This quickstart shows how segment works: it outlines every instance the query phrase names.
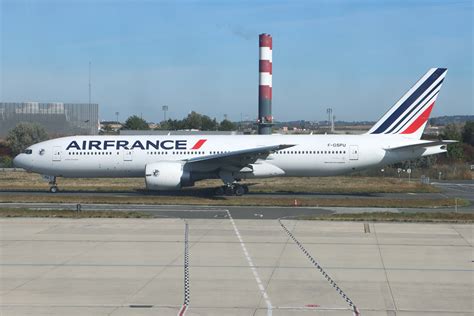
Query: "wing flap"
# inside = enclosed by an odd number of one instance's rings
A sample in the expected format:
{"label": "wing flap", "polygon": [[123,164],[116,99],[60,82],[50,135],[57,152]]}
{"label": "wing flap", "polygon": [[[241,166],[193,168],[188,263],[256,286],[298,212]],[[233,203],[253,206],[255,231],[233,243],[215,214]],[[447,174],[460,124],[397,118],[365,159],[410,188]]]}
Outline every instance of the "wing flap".
{"label": "wing flap", "polygon": [[221,169],[238,170],[260,159],[264,159],[273,152],[295,146],[291,144],[281,144],[279,145],[275,145],[258,147],[211,155],[192,158],[185,160],[186,167],[192,170],[201,171],[209,171]]}

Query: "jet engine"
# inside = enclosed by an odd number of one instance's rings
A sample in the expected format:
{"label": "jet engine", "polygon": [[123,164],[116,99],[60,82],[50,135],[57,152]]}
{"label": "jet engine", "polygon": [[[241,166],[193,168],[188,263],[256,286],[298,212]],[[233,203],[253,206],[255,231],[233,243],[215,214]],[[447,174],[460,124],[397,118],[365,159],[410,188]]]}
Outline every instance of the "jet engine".
{"label": "jet engine", "polygon": [[172,162],[157,162],[146,165],[145,172],[145,180],[146,186],[148,190],[175,190],[179,189],[184,186],[188,186],[193,185],[192,181],[191,181],[189,172],[184,171],[182,163]]}

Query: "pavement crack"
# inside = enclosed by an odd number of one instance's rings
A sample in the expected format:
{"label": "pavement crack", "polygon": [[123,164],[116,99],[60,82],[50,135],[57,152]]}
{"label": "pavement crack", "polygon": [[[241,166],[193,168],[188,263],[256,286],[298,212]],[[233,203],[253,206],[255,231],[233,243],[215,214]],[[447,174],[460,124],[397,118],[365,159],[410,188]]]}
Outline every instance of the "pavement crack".
{"label": "pavement crack", "polygon": [[454,225],[451,226],[451,227],[460,237],[460,238],[464,240],[469,247],[473,247],[473,246],[460,232],[456,229]]}
{"label": "pavement crack", "polygon": [[[269,287],[269,285],[277,268],[280,268],[280,264],[281,258],[282,258],[285,251],[290,240],[290,238],[287,234],[287,238],[278,257],[274,266],[273,267],[270,275],[267,282],[266,281],[265,288],[268,289]],[[260,298],[257,308],[261,303],[263,298],[263,297]],[[293,228],[296,226],[296,222],[295,220]],[[258,308],[254,311],[254,316],[258,309]]]}
{"label": "pavement crack", "polygon": [[395,310],[398,310],[395,299],[393,293],[388,276],[387,269],[386,269],[379,242],[378,235],[376,229],[376,225],[374,222],[373,227],[373,231],[375,238],[379,255],[380,259],[383,269],[385,277],[388,287],[391,299]]}

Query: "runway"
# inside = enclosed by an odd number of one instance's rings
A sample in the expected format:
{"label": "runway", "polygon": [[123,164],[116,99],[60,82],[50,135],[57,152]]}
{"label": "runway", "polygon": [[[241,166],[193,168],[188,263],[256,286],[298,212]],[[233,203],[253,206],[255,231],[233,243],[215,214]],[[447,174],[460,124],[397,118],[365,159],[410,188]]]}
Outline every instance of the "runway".
{"label": "runway", "polygon": [[0,220],[0,315],[177,315],[181,312],[188,315],[353,315],[349,301],[353,303],[363,315],[400,315],[404,316],[445,315],[470,315],[474,314],[473,303],[472,225],[432,224],[407,224],[303,221],[282,220],[283,227],[278,220],[237,220],[228,214],[227,218],[213,219],[37,219],[20,218]]}

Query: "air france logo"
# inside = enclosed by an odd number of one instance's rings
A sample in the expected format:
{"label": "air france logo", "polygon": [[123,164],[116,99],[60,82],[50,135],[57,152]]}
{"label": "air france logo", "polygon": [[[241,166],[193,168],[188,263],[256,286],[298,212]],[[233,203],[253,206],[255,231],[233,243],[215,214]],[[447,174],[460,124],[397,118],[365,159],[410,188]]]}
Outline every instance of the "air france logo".
{"label": "air france logo", "polygon": [[[81,142],[73,141],[67,146],[66,150],[74,149],[79,150],[118,150],[122,149],[129,150],[137,149],[146,150],[187,150],[187,140],[168,140],[158,141],[160,140],[153,141],[147,140],[143,142],[139,140],[134,141],[122,140],[85,140]],[[199,139],[191,148],[191,150],[197,150],[201,148],[208,139]]]}

